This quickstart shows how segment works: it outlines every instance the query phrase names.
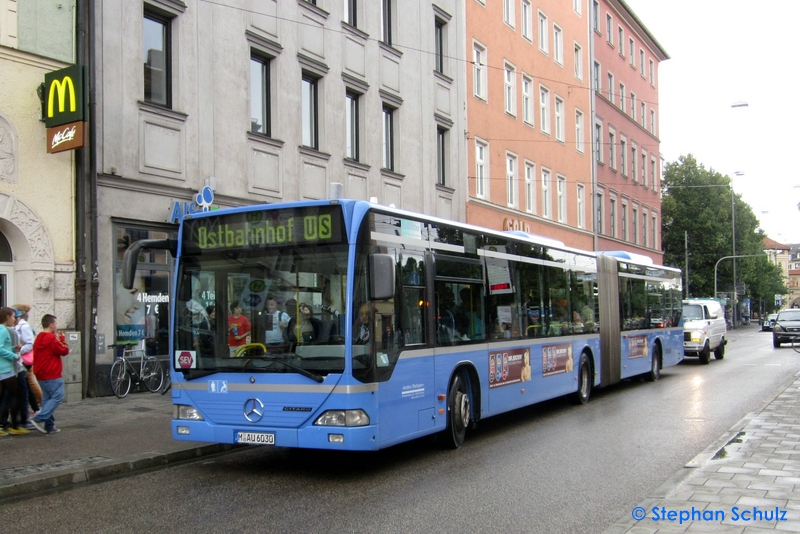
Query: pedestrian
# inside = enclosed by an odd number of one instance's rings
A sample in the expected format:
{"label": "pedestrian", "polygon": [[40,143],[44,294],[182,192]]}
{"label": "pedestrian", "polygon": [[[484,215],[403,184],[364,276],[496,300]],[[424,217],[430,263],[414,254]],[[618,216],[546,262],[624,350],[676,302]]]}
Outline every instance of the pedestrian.
{"label": "pedestrian", "polygon": [[0,322],[5,328],[0,327],[0,398],[7,390],[9,397],[9,408],[11,425],[7,431],[1,430],[0,435],[5,435],[9,433],[15,435],[21,435],[28,434],[28,430],[20,426],[19,416],[20,406],[19,384],[15,364],[19,359],[19,355],[15,349],[9,329],[14,327],[16,322],[16,314],[12,308],[4,307],[0,309]]}
{"label": "pedestrian", "polygon": [[30,420],[34,427],[40,432],[50,434],[61,431],[55,425],[54,412],[61,403],[64,397],[64,383],[62,377],[63,364],[61,359],[69,353],[69,348],[66,344],[63,333],[57,336],[57,318],[50,314],[45,314],[41,320],[43,331],[38,334],[34,343],[34,354],[33,369],[43,392],[43,400],[40,413]]}
{"label": "pedestrian", "polygon": [[232,314],[228,318],[228,326],[229,338],[228,343],[231,358],[235,356],[238,349],[248,343],[247,339],[250,335],[251,325],[247,317],[242,314],[242,309],[241,304],[235,303],[231,305]]}
{"label": "pedestrian", "polygon": [[28,392],[27,401],[33,415],[35,415],[40,409],[42,397],[42,393],[32,369],[33,365],[33,345],[36,334],[33,328],[28,322],[30,305],[24,304],[17,304],[12,307],[18,311],[16,330],[21,342],[20,353],[20,357],[27,373],[27,379],[26,383]]}

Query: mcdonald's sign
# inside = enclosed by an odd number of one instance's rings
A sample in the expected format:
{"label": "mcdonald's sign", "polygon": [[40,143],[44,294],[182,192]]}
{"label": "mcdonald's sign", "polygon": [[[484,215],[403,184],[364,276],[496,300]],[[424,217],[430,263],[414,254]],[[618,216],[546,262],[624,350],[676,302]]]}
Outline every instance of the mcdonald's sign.
{"label": "mcdonald's sign", "polygon": [[49,128],[74,122],[86,120],[85,107],[85,99],[86,71],[85,67],[76,65],[45,74],[43,112],[46,127]]}

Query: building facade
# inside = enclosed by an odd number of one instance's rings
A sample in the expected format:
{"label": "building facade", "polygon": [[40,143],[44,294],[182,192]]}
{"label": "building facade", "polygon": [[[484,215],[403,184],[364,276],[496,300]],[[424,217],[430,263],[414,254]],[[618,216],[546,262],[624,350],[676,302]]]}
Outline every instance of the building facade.
{"label": "building facade", "polygon": [[593,249],[593,232],[591,218],[592,179],[591,170],[591,96],[588,66],[590,55],[587,13],[581,2],[510,0],[497,1],[467,0],[467,51],[472,60],[467,77],[469,199],[467,205],[467,221],[498,229],[520,230],[557,239],[577,248]]}
{"label": "building facade", "polygon": [[[165,253],[146,253],[140,260],[135,289],[127,291],[119,284],[122,253],[133,240],[175,235],[179,216],[212,199],[196,197],[206,185],[213,194],[212,204],[219,207],[327,197],[331,182],[343,183],[345,195],[457,220],[465,219],[465,120],[464,17],[463,4],[457,0],[401,3],[395,0],[235,1],[220,4],[196,0],[94,1],[94,60],[97,203],[97,337],[117,341],[144,340],[148,353],[167,358],[171,258]],[[98,394],[104,393],[107,364],[112,362],[113,352],[99,345],[94,355]]]}
{"label": "building facade", "polygon": [[[43,314],[56,314],[61,329],[75,329],[75,152],[47,153],[46,130],[42,115],[41,93],[45,74],[75,63],[75,2],[69,0],[57,3],[0,0],[0,146],[0,306],[10,306],[16,303],[30,304],[29,322],[38,332]],[[81,397],[81,378],[80,355],[74,353],[64,368],[67,400]]]}
{"label": "building facade", "polygon": [[661,237],[661,159],[658,134],[659,116],[658,69],[660,62],[669,59],[668,54],[623,0],[592,0],[591,30],[593,43],[592,80],[594,99],[594,118],[592,129],[595,174],[596,178],[595,217],[598,250],[624,250],[650,257],[657,263],[662,262]]}

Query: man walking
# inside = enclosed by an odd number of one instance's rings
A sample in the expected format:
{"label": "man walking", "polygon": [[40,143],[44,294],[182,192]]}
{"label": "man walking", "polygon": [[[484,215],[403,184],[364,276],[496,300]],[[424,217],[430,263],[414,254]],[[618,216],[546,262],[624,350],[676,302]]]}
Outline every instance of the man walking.
{"label": "man walking", "polygon": [[41,411],[30,421],[38,431],[49,434],[61,431],[55,425],[54,412],[61,403],[64,397],[64,385],[62,377],[63,364],[61,358],[69,353],[69,348],[65,342],[63,333],[57,337],[57,318],[47,313],[42,319],[43,331],[38,334],[34,343],[34,357],[33,368],[43,393]]}

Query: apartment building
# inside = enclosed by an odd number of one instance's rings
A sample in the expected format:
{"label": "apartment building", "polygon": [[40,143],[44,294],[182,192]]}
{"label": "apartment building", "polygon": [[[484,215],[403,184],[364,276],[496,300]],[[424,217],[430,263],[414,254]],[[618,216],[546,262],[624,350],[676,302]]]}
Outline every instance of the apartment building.
{"label": "apartment building", "polygon": [[[463,6],[456,0],[429,2],[312,0],[206,2],[198,0],[106,0],[93,2],[96,109],[97,214],[98,274],[97,334],[109,343],[129,335],[131,322],[145,329],[148,353],[167,357],[171,257],[165,253],[149,253],[140,259],[134,291],[123,290],[119,281],[122,252],[137,239],[175,236],[179,217],[208,203],[218,207],[327,197],[331,182],[343,183],[344,195],[463,221],[466,195],[461,179],[465,174],[465,90]],[[100,378],[112,359],[112,351],[99,347],[94,356]],[[196,196],[207,185],[214,199]]]}
{"label": "apartment building", "polygon": [[467,221],[498,229],[520,230],[554,238],[576,247],[593,249],[593,231],[591,217],[592,183],[590,57],[587,8],[582,1],[466,0],[467,48],[472,60],[467,74],[468,152],[468,184]]}
{"label": "apartment building", "polygon": [[668,54],[623,0],[591,0],[591,27],[593,56],[591,67],[591,80],[594,96],[594,118],[592,128],[595,179],[595,224],[598,250],[624,250],[648,256],[658,263],[662,261],[661,242],[661,162],[659,132],[658,68],[661,61],[669,59]]}

